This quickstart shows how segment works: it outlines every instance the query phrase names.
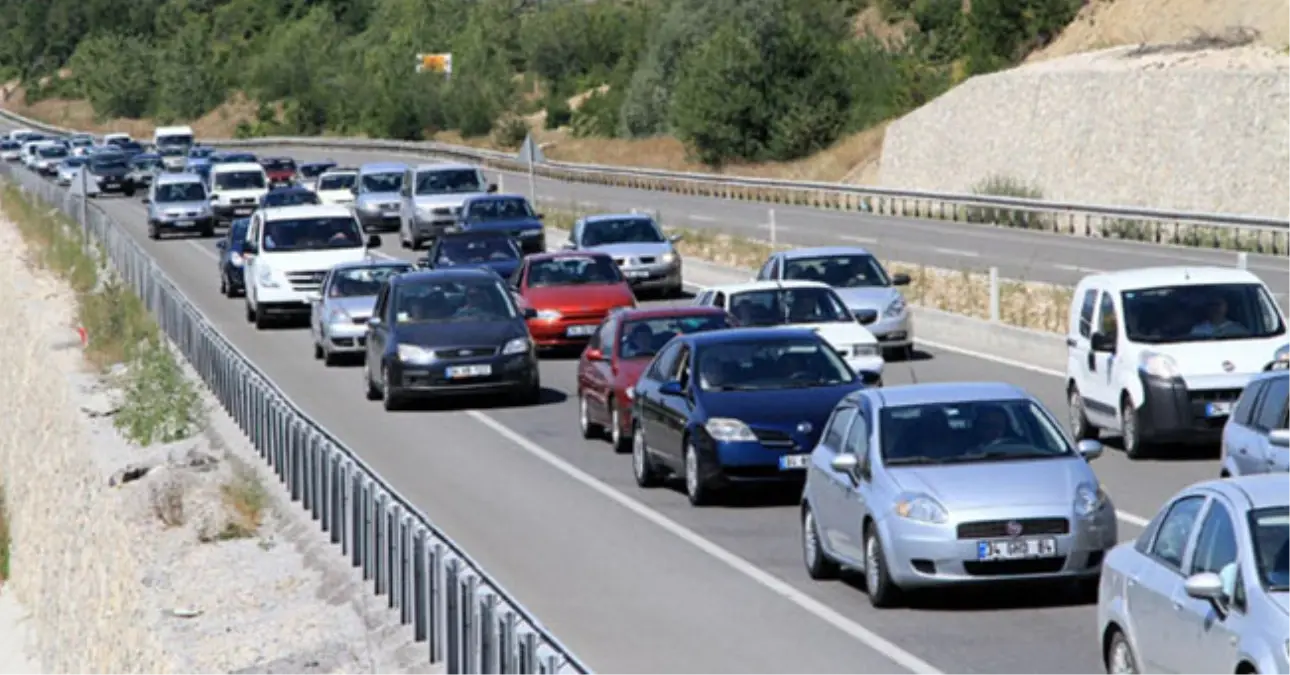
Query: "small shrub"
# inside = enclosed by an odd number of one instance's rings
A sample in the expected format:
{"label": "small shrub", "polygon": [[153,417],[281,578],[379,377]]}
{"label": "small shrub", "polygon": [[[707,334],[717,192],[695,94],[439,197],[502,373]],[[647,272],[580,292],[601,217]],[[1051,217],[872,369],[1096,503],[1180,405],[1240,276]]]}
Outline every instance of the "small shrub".
{"label": "small shrub", "polygon": [[[998,224],[1004,226],[1025,229],[1048,229],[1048,219],[1041,215],[1033,212],[999,208],[977,207],[969,207],[966,211],[966,218],[969,222]],[[977,195],[1039,200],[1043,199],[1043,190],[1011,177],[995,175],[983,180],[973,187],[972,192]]]}
{"label": "small shrub", "polygon": [[167,527],[172,528],[181,526],[186,522],[185,503],[185,491],[183,482],[178,475],[167,475],[159,482],[153,484],[150,494],[150,502],[155,517]]}
{"label": "small shrub", "polygon": [[228,519],[216,535],[217,540],[226,540],[248,538],[256,535],[263,522],[264,512],[268,505],[268,493],[253,469],[234,463],[233,476],[220,488]]}
{"label": "small shrub", "polygon": [[530,132],[530,128],[524,120],[517,117],[505,117],[499,121],[493,131],[493,137],[494,143],[501,147],[512,149],[519,148],[528,136]]}
{"label": "small shrub", "polygon": [[114,425],[128,439],[142,446],[158,443],[169,443],[189,437],[201,428],[203,419],[200,396],[159,336],[145,340],[130,362],[126,377],[122,407],[114,419]]}
{"label": "small shrub", "polygon": [[573,112],[565,99],[557,98],[553,98],[547,102],[545,109],[546,113],[544,128],[550,130],[557,129],[569,124],[573,116]]}

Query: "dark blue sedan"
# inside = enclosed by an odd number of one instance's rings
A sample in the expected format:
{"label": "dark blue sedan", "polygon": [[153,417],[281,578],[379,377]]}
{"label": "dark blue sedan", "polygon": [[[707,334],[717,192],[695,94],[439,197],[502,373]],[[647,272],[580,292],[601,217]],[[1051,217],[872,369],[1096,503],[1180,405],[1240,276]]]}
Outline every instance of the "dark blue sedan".
{"label": "dark blue sedan", "polygon": [[460,213],[458,227],[461,231],[489,231],[506,233],[518,242],[524,254],[544,252],[546,248],[542,214],[536,213],[525,197],[517,195],[481,195],[464,200]]}
{"label": "dark blue sedan", "polygon": [[243,261],[243,250],[250,218],[242,218],[233,221],[224,237],[216,242],[219,253],[220,292],[227,297],[232,298],[239,297],[244,294]]}
{"label": "dark blue sedan", "polygon": [[318,205],[322,202],[316,193],[304,187],[292,185],[287,187],[275,188],[267,192],[261,199],[259,208],[271,208],[301,205]]}
{"label": "dark blue sedan", "polygon": [[438,269],[468,267],[481,267],[492,270],[504,279],[509,278],[520,266],[523,255],[513,239],[504,233],[491,231],[446,233],[435,239],[427,255],[418,261],[418,266],[424,269]]}
{"label": "dark blue sedan", "polygon": [[724,488],[738,485],[803,481],[811,453],[838,400],[864,385],[837,353],[816,332],[807,329],[739,328],[676,336],[656,356],[633,388],[633,472],[640,487],[657,487],[668,474],[683,476],[689,501],[696,506],[712,503]]}

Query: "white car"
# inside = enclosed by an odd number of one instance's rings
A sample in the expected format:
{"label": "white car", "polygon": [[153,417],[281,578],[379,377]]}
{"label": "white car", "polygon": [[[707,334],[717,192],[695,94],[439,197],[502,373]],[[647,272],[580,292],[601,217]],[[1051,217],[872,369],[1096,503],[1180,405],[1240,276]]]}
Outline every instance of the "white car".
{"label": "white car", "polygon": [[349,209],[336,205],[300,205],[261,209],[252,214],[243,249],[243,272],[247,320],[264,330],[274,319],[294,317],[303,318],[310,316],[313,300],[329,270],[336,264],[366,260],[369,248],[380,247],[380,236],[365,237],[357,219]]}
{"label": "white car", "polygon": [[1069,315],[1067,382],[1070,432],[1077,439],[1095,439],[1101,429],[1122,435],[1126,455],[1135,459],[1158,443],[1217,443],[1236,400],[1253,375],[1262,372],[1270,355],[1286,341],[1285,318],[1265,284],[1250,272],[1236,268],[1179,266],[1135,269],[1087,276],[1075,288]]}
{"label": "white car", "polygon": [[696,296],[695,305],[720,307],[734,316],[742,326],[812,328],[832,346],[868,385],[881,385],[884,364],[878,339],[864,327],[832,288],[819,281],[762,281],[706,288]]}
{"label": "white car", "polygon": [[355,194],[354,189],[357,184],[358,173],[357,169],[342,168],[344,169],[329,169],[317,177],[315,191],[323,204],[344,205],[348,206],[353,204],[355,200]]}

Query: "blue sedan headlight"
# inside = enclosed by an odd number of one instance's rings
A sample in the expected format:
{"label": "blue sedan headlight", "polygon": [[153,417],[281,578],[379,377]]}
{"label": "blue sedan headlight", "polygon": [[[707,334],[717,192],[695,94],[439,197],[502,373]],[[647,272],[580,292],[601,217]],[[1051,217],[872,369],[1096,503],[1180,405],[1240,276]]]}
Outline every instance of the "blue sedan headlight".
{"label": "blue sedan headlight", "polygon": [[930,496],[922,493],[907,492],[899,495],[895,501],[893,511],[897,516],[918,522],[934,524],[945,523],[948,519],[948,514],[945,508],[936,500]]}
{"label": "blue sedan headlight", "polygon": [[746,424],[740,420],[731,418],[712,418],[705,425],[705,431],[717,442],[756,442],[757,438]]}

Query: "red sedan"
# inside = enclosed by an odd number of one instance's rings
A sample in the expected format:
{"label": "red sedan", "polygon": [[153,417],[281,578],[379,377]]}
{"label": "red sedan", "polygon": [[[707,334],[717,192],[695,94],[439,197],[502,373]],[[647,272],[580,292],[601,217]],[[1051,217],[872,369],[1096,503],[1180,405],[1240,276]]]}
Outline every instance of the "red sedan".
{"label": "red sedan", "polygon": [[687,306],[624,310],[612,313],[601,325],[582,354],[577,371],[580,428],[584,438],[602,437],[607,430],[612,446],[619,452],[629,452],[631,443],[632,415],[631,408],[633,388],[642,372],[651,362],[655,354],[676,335],[728,328],[738,325],[735,318],[720,308]]}
{"label": "red sedan", "polygon": [[611,257],[606,253],[569,251],[537,254],[526,257],[512,279],[522,304],[535,310],[536,316],[528,320],[528,327],[535,344],[541,348],[583,346],[612,309],[636,306],[634,294]]}
{"label": "red sedan", "polygon": [[265,171],[271,187],[287,186],[293,184],[297,169],[294,159],[282,157],[283,158],[268,158],[261,160],[261,166]]}

